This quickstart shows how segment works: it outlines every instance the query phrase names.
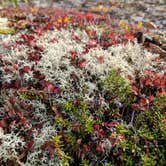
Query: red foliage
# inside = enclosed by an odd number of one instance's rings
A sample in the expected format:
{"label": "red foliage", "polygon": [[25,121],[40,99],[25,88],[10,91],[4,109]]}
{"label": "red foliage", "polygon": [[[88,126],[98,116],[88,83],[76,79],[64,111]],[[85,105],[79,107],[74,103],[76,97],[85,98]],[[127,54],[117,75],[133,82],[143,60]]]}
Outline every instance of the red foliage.
{"label": "red foliage", "polygon": [[83,154],[85,154],[90,151],[90,147],[86,144],[83,144],[82,150],[83,148]]}
{"label": "red foliage", "polygon": [[49,154],[50,159],[51,158],[55,151],[55,146],[53,142],[51,141],[45,141],[45,142],[41,147],[42,150],[48,150]]}
{"label": "red foliage", "polygon": [[31,35],[22,35],[21,37],[23,40],[28,42],[36,40],[35,39],[35,37]]}
{"label": "red foliage", "polygon": [[99,153],[103,152],[103,149],[101,145],[100,144],[96,144],[96,151]]}
{"label": "red foliage", "polygon": [[166,80],[165,73],[158,73],[154,71],[150,70],[145,70],[144,73],[145,74],[136,81],[138,82],[133,82],[132,85],[132,91],[136,96],[135,102],[132,105],[132,109],[137,110],[142,110],[147,109],[153,100],[153,98],[162,94],[165,94],[166,86]]}
{"label": "red foliage", "polygon": [[97,47],[97,42],[94,40],[90,40],[86,45],[86,46],[88,49]]}
{"label": "red foliage", "polygon": [[2,43],[3,48],[8,48],[6,49],[10,48],[11,45],[9,43],[3,42],[5,43]]}
{"label": "red foliage", "polygon": [[39,36],[40,36],[44,33],[44,29],[38,26],[36,26],[33,31],[35,33]]}
{"label": "red foliage", "polygon": [[100,57],[96,56],[98,63],[102,64],[103,62],[104,64],[104,56],[98,56]]}
{"label": "red foliage", "polygon": [[2,119],[1,121],[0,119],[0,127],[4,128],[8,127],[8,124],[6,119]]}
{"label": "red foliage", "polygon": [[74,61],[76,59],[77,53],[76,51],[70,51],[70,56],[72,61]]}
{"label": "red foliage", "polygon": [[77,42],[78,43],[82,42],[81,41],[80,37],[77,35],[73,33],[72,34],[71,39]]}
{"label": "red foliage", "polygon": [[93,39],[93,37],[94,39],[96,35],[96,31],[89,29],[87,29],[85,30],[89,38]]}
{"label": "red foliage", "polygon": [[85,19],[88,21],[93,21],[95,19],[95,15],[91,13],[86,13],[85,15]]}
{"label": "red foliage", "polygon": [[21,81],[22,80],[19,79],[15,80],[14,87],[14,88],[18,89],[21,88]]}
{"label": "red foliage", "polygon": [[107,126],[112,127],[119,125],[118,124],[118,122],[116,121],[112,121],[108,123]]}
{"label": "red foliage", "polygon": [[29,52],[27,53],[28,57],[28,60],[33,61],[39,61],[41,58],[41,56],[39,52],[35,51],[33,52]]}
{"label": "red foliage", "polygon": [[141,108],[139,104],[135,103],[132,104],[132,109],[136,111],[142,110],[141,109]]}
{"label": "red foliage", "polygon": [[45,80],[41,80],[40,83],[42,86],[44,91],[48,92],[49,93],[55,93],[55,94],[59,93],[59,88],[55,85],[51,83],[50,82]]}
{"label": "red foliage", "polygon": [[24,146],[26,151],[30,151],[32,148],[34,144],[34,141],[30,141],[26,142],[26,144]]}
{"label": "red foliage", "polygon": [[86,63],[86,62],[87,61],[83,60],[79,62],[79,68],[82,69],[85,67]]}
{"label": "red foliage", "polygon": [[124,38],[131,41],[134,41],[135,37],[133,33],[126,31],[124,34]]}
{"label": "red foliage", "polygon": [[18,70],[18,65],[16,64],[11,65],[13,66],[13,69]]}
{"label": "red foliage", "polygon": [[21,69],[20,70],[20,74],[24,74],[29,72],[31,69],[31,67],[29,66],[25,66]]}
{"label": "red foliage", "polygon": [[99,124],[95,124],[97,125],[94,125],[93,129],[94,127],[94,130],[99,130],[100,129],[100,125]]}
{"label": "red foliage", "polygon": [[16,112],[14,108],[12,107],[8,107],[7,109],[6,107],[6,112],[7,112],[9,117],[12,118],[14,118],[16,116]]}

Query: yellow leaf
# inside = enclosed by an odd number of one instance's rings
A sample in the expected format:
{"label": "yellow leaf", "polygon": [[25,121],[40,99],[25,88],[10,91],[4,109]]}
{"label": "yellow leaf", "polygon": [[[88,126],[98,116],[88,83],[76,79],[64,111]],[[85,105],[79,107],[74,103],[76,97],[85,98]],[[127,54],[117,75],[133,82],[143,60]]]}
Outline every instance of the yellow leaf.
{"label": "yellow leaf", "polygon": [[124,27],[125,26],[125,22],[122,20],[121,19],[118,23],[118,24],[120,27]]}
{"label": "yellow leaf", "polygon": [[63,20],[65,24],[66,23],[70,21],[70,18],[67,16],[65,16]]}
{"label": "yellow leaf", "polygon": [[60,140],[61,136],[57,134],[54,134],[56,135],[52,137],[52,141],[54,141],[54,143],[58,145],[60,142]]}
{"label": "yellow leaf", "polygon": [[62,24],[62,20],[63,19],[59,18],[55,21],[60,24],[61,22]]}
{"label": "yellow leaf", "polygon": [[130,30],[130,27],[127,25],[125,25],[124,28],[127,32],[128,31]]}
{"label": "yellow leaf", "polygon": [[140,21],[137,23],[137,27],[140,28],[141,28],[143,24],[142,21]]}
{"label": "yellow leaf", "polygon": [[11,28],[5,27],[4,28],[0,27],[0,34],[15,34],[16,33],[15,29]]}

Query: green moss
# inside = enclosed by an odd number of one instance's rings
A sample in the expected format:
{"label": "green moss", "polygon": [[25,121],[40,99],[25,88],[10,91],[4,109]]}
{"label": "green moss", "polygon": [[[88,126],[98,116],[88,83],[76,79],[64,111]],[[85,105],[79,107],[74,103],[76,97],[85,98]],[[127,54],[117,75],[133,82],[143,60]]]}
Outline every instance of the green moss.
{"label": "green moss", "polygon": [[111,103],[116,99],[118,99],[120,102],[126,104],[124,105],[129,105],[133,99],[133,96],[131,91],[131,87],[127,81],[123,78],[120,75],[118,71],[112,70],[109,74],[103,81],[99,82],[99,88],[105,92],[106,92],[107,96],[107,97]]}
{"label": "green moss", "polygon": [[74,122],[79,122],[81,128],[79,132],[82,136],[87,136],[85,135],[91,133],[91,132],[93,128],[93,126],[95,122],[90,116],[90,112],[89,108],[88,103],[82,100],[78,99],[79,104],[74,104],[73,101],[67,101],[63,104],[63,108],[66,112],[67,116],[68,114],[69,120],[69,121]]}
{"label": "green moss", "polygon": [[82,163],[81,161],[80,166],[89,166],[89,161],[87,160],[82,160]]}
{"label": "green moss", "polygon": [[116,132],[124,135],[124,139],[121,142],[120,147],[122,148],[121,159],[123,164],[126,165],[132,166],[137,165],[143,165],[147,166],[151,165],[154,166],[159,165],[163,166],[166,162],[164,155],[166,152],[166,144],[165,146],[166,138],[166,126],[164,121],[163,120],[165,117],[165,111],[164,113],[165,105],[164,103],[165,99],[165,95],[164,95],[154,99],[150,106],[149,110],[142,111],[138,112],[137,113],[136,117],[134,119],[133,126],[132,128],[128,128],[124,123],[120,123],[116,128]]}

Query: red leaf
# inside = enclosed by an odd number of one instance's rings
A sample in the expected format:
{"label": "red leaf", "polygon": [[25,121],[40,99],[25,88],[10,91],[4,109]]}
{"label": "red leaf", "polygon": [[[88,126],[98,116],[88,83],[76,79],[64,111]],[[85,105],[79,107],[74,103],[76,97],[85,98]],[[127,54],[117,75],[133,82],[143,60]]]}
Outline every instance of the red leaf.
{"label": "red leaf", "polygon": [[21,119],[23,116],[23,115],[21,112],[17,112],[18,117]]}
{"label": "red leaf", "polygon": [[0,120],[0,127],[5,128],[9,125],[8,124],[6,120],[5,119],[1,119],[3,120]]}
{"label": "red leaf", "polygon": [[81,41],[80,37],[73,33],[71,37],[73,39],[71,40],[75,40],[77,43],[81,42]]}
{"label": "red leaf", "polygon": [[79,106],[81,102],[80,103],[80,99],[74,99],[73,102],[74,106],[78,107]]}
{"label": "red leaf", "polygon": [[32,149],[34,142],[35,141],[30,141],[28,142],[24,145],[26,149],[26,151],[28,151]]}
{"label": "red leaf", "polygon": [[164,121],[162,122],[166,123],[166,118],[162,120]]}
{"label": "red leaf", "polygon": [[132,109],[136,111],[142,110],[141,109],[139,105],[140,104],[134,103],[132,105]]}
{"label": "red leaf", "polygon": [[155,79],[153,82],[154,85],[156,86],[160,86],[160,77],[159,79]]}
{"label": "red leaf", "polygon": [[83,139],[77,139],[76,143],[79,145],[81,144],[82,140]]}
{"label": "red leaf", "polygon": [[72,125],[72,130],[76,132],[79,132],[81,128],[81,124],[78,122],[73,122]]}
{"label": "red leaf", "polygon": [[90,50],[86,47],[85,47],[82,53],[83,55],[88,53],[89,51]]}
{"label": "red leaf", "polygon": [[86,31],[87,35],[91,38],[95,37],[96,33],[96,31],[88,29],[84,30]]}
{"label": "red leaf", "polygon": [[99,130],[100,128],[101,127],[97,124],[95,125],[94,126],[94,130]]}
{"label": "red leaf", "polygon": [[98,137],[101,139],[103,139],[105,134],[103,130],[104,129],[100,129],[99,134],[98,132]]}
{"label": "red leaf", "polygon": [[139,90],[136,86],[132,86],[132,89],[131,89],[134,94],[137,95],[138,95],[139,91]]}
{"label": "red leaf", "polygon": [[134,78],[130,75],[127,75],[127,77],[130,81],[131,80]]}
{"label": "red leaf", "polygon": [[7,48],[7,50],[10,46],[10,44],[5,42],[3,43],[2,44],[3,48]]}
{"label": "red leaf", "polygon": [[39,61],[41,58],[40,54],[37,52],[31,52],[27,53],[28,55],[28,60],[33,61]]}
{"label": "red leaf", "polygon": [[23,35],[20,37],[26,41],[31,41],[35,40],[35,37],[31,35]]}
{"label": "red leaf", "polygon": [[166,86],[166,79],[162,78],[160,81],[160,85],[164,87]]}
{"label": "red leaf", "polygon": [[15,108],[10,107],[10,109],[9,107],[7,111],[9,116],[10,117],[12,118],[15,117],[16,113],[14,109]]}
{"label": "red leaf", "polygon": [[40,36],[41,35],[44,33],[44,30],[41,28],[37,26],[33,31],[38,35]]}
{"label": "red leaf", "polygon": [[144,98],[141,98],[140,101],[140,105],[142,106],[146,106],[148,103],[149,105],[149,103],[148,99]]}
{"label": "red leaf", "polygon": [[152,85],[152,81],[150,79],[146,79],[148,80],[145,80],[145,85],[148,86]]}
{"label": "red leaf", "polygon": [[113,127],[117,125],[118,123],[118,122],[114,120],[115,121],[113,121],[109,123],[108,124],[109,127]]}
{"label": "red leaf", "polygon": [[50,157],[51,158],[55,150],[55,147],[53,142],[51,141],[45,141],[45,142],[41,147],[42,150],[48,150]]}
{"label": "red leaf", "polygon": [[50,84],[43,90],[46,90],[48,92],[53,92],[54,88],[54,85]]}
{"label": "red leaf", "polygon": [[36,47],[36,45],[35,41],[31,40],[33,41],[29,41],[28,45],[29,43],[29,46]]}
{"label": "red leaf", "polygon": [[12,166],[16,165],[15,161],[7,159],[9,160],[6,161],[6,165],[8,166]]}
{"label": "red leaf", "polygon": [[55,85],[49,82],[50,81],[43,80],[39,82],[41,83],[40,84],[44,87],[44,91],[48,92],[51,93],[49,92],[55,93],[59,93],[59,88]]}
{"label": "red leaf", "polygon": [[70,54],[71,60],[75,60],[77,55],[77,52],[75,51],[70,51]]}
{"label": "red leaf", "polygon": [[94,18],[95,15],[92,13],[87,13],[86,12],[85,17],[87,21],[91,21],[94,20],[95,16]]}
{"label": "red leaf", "polygon": [[108,33],[109,38],[111,38],[115,36],[115,33],[111,31]]}
{"label": "red leaf", "polygon": [[9,102],[12,104],[14,104],[16,100],[16,97],[14,96],[10,96],[9,98]]}
{"label": "red leaf", "polygon": [[45,78],[45,75],[40,73],[40,71],[34,71],[33,73],[33,77],[37,79],[42,80]]}
{"label": "red leaf", "polygon": [[82,69],[85,67],[86,63],[86,62],[87,61],[83,60],[79,62],[79,68]]}
{"label": "red leaf", "polygon": [[41,80],[40,83],[43,87],[45,87],[49,85],[50,84],[49,81],[43,80]]}
{"label": "red leaf", "polygon": [[52,43],[57,43],[58,41],[58,39],[57,38],[53,38],[48,41]]}
{"label": "red leaf", "polygon": [[149,103],[150,101],[151,103],[154,97],[152,95],[148,96]]}
{"label": "red leaf", "polygon": [[97,144],[96,147],[96,151],[100,153],[104,150],[103,149],[101,145]]}
{"label": "red leaf", "polygon": [[13,66],[13,69],[18,70],[18,65],[16,64],[11,65]]}
{"label": "red leaf", "polygon": [[83,145],[83,150],[85,153],[89,152],[90,149],[88,145],[84,144]]}
{"label": "red leaf", "polygon": [[99,56],[98,58],[97,56],[98,63],[102,64],[103,62],[104,64],[104,56]]}
{"label": "red leaf", "polygon": [[124,34],[127,39],[128,40],[133,41],[135,38],[134,34],[133,34],[130,32],[125,32],[125,34]]}
{"label": "red leaf", "polygon": [[24,66],[23,68],[23,72],[26,73],[30,71],[31,70],[30,66]]}
{"label": "red leaf", "polygon": [[21,120],[21,124],[22,122],[23,126],[26,126],[27,124],[27,118],[26,117],[22,117]]}
{"label": "red leaf", "polygon": [[94,40],[90,40],[86,45],[87,48],[95,48],[97,45],[96,41]]}
{"label": "red leaf", "polygon": [[115,45],[119,42],[117,40],[113,40],[109,43],[108,41],[107,47],[111,45]]}
{"label": "red leaf", "polygon": [[8,68],[6,68],[3,70],[7,73],[5,74],[9,74],[12,73],[12,70]]}
{"label": "red leaf", "polygon": [[15,88],[19,89],[21,86],[21,80],[17,79],[15,82]]}

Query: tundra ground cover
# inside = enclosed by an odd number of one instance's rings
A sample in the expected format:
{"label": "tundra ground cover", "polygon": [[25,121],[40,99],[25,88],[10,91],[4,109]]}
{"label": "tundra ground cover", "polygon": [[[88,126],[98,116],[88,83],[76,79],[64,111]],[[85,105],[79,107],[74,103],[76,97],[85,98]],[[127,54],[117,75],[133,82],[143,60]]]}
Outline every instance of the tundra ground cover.
{"label": "tundra ground cover", "polygon": [[9,23],[17,33],[4,39],[1,43],[3,50],[0,56],[0,77],[1,81],[0,86],[1,90],[0,105],[0,165],[7,165],[85,165],[158,165],[164,165],[165,161],[166,124],[165,105],[166,96],[165,92],[166,86],[165,57],[149,52],[140,44],[136,40],[135,34],[138,30],[141,31],[141,23],[134,25],[130,25],[124,22],[119,22],[119,26],[115,28],[110,25],[112,21],[109,17],[90,13],[83,13],[73,10],[25,8],[10,8],[10,10],[1,10],[1,15],[8,17]]}

